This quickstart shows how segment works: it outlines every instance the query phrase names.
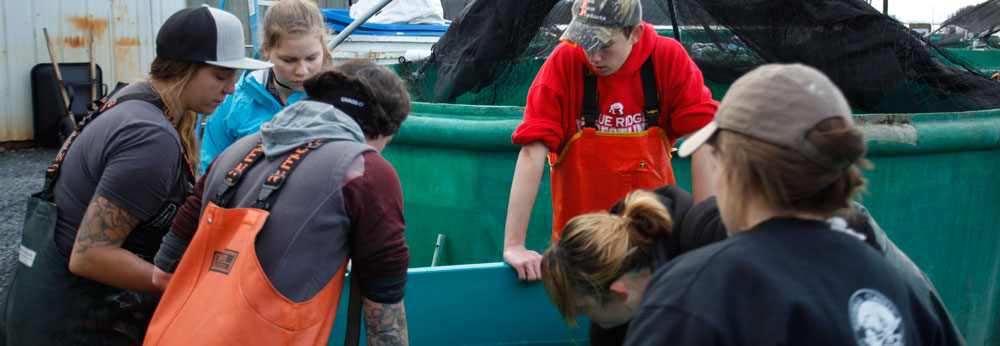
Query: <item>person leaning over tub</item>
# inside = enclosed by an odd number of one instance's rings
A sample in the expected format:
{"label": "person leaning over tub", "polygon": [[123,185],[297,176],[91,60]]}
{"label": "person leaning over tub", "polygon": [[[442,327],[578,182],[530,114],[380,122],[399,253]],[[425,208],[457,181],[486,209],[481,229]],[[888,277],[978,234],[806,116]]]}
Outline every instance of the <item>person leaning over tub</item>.
{"label": "person leaning over tub", "polygon": [[654,272],[627,331],[626,345],[704,345],[938,345],[943,344],[943,324],[931,307],[915,297],[920,295],[886,259],[854,233],[838,231],[825,221],[839,210],[850,207],[850,200],[865,184],[857,165],[865,165],[866,143],[840,90],[824,74],[808,66],[771,64],[759,67],[735,81],[725,96],[713,122],[689,138],[679,149],[682,157],[701,147],[709,149],[716,165],[714,178],[720,215],[730,238],[687,253]]}
{"label": "person leaning over tub", "polygon": [[20,251],[25,254],[8,289],[0,330],[7,345],[140,344],[161,291],[151,283],[153,269],[152,258],[194,179],[197,168],[198,147],[194,132],[195,113],[212,113],[233,91],[237,70],[268,68],[271,64],[244,57],[242,24],[234,15],[207,6],[180,10],[167,18],[157,33],[156,56],[151,63],[149,79],[129,85],[109,95],[103,108],[89,115],[66,143],[57,158],[60,165],[52,167],[54,175],[40,198],[54,203],[51,224],[41,227],[36,215],[28,215]]}
{"label": "person leaning over tub", "polygon": [[[155,260],[161,270],[180,260],[173,278],[165,274],[157,277],[157,285],[166,285],[166,292],[154,316],[144,344],[149,345],[185,345],[208,339],[220,344],[246,343],[284,345],[325,344],[333,324],[348,259],[353,258],[352,279],[359,280],[368,344],[406,345],[408,332],[403,300],[410,256],[402,234],[405,228],[401,187],[394,168],[378,153],[389,143],[410,110],[410,99],[402,81],[389,69],[366,60],[352,60],[313,76],[304,84],[309,97],[282,110],[257,133],[240,140],[221,154],[197,183],[195,195],[186,200],[182,210],[201,210],[201,222],[196,231],[188,229],[198,214],[182,212],[175,221],[169,237],[179,239],[176,233],[194,234],[190,244],[165,240]],[[236,213],[247,213],[238,218],[242,227],[225,229]],[[244,166],[252,158],[258,158],[257,163]]]}
{"label": "person leaning over tub", "polygon": [[[673,220],[673,230],[668,234],[657,232],[640,232],[634,229],[656,224],[634,221],[642,216],[641,210],[648,214],[650,210],[623,206],[628,200],[632,204],[649,201],[628,196],[614,205],[608,213],[597,213],[587,218],[633,220],[624,226],[614,222],[593,222],[564,228],[564,233],[573,235],[556,243],[543,255],[542,266],[543,280],[553,302],[570,325],[575,324],[574,316],[587,315],[590,321],[588,331],[591,345],[621,345],[624,341],[628,323],[639,302],[649,275],[666,262],[684,253],[726,238],[727,232],[722,223],[714,195],[692,206],[690,194],[677,186],[667,185],[653,191],[656,198]],[[853,201],[850,208],[840,209],[827,221],[833,229],[852,233],[880,252],[918,294],[918,298],[933,307],[945,327],[945,345],[966,345],[965,341],[930,280],[886,235],[862,204]],[[618,254],[622,249],[630,253],[643,253],[653,257],[650,262],[629,260],[631,255]],[[608,286],[608,290],[587,290],[589,278],[599,277],[600,287]],[[618,275],[602,269],[619,266],[626,274]],[[629,237],[629,246],[613,250],[611,245],[625,242],[624,237]],[[576,300],[597,301],[602,303],[577,306]],[[639,281],[640,285],[615,285],[619,281],[624,284]],[[633,264],[623,267],[617,261],[626,261]],[[640,240],[649,238],[655,239],[655,244]],[[624,211],[630,211],[631,217],[623,216]],[[617,314],[617,320],[608,318]],[[567,248],[577,249],[570,253]]]}
{"label": "person leaning over tub", "polygon": [[[675,182],[671,161],[671,147],[679,138],[690,134],[710,122],[718,104],[704,83],[702,74],[680,43],[670,38],[658,36],[653,26],[642,21],[642,0],[575,0],[573,4],[573,19],[561,37],[563,41],[551,54],[540,69],[528,93],[523,121],[511,136],[512,143],[521,146],[512,179],[504,233],[503,258],[514,270],[520,280],[539,280],[541,255],[525,245],[533,206],[548,159],[552,197],[552,240],[556,242],[565,223],[574,216],[605,208],[634,189],[651,189]],[[699,154],[691,160],[692,191],[697,202],[713,194],[705,158]]]}
{"label": "person leaning over tub", "polygon": [[230,97],[212,114],[208,116],[203,131],[200,160],[203,171],[219,153],[242,137],[258,132],[261,124],[270,120],[281,109],[306,97],[303,82],[333,60],[324,43],[326,30],[322,16],[314,2],[307,0],[278,0],[266,10],[263,22],[263,57],[273,63],[273,68],[246,73],[236,86],[235,94]]}
{"label": "person leaning over tub", "polygon": [[726,233],[719,218],[714,196],[692,206],[693,199],[690,193],[675,185],[666,185],[653,191],[637,190],[629,194],[611,208],[611,212],[598,212],[575,217],[564,227],[562,237],[543,254],[541,262],[542,279],[550,299],[570,326],[575,325],[575,317],[585,315],[590,319],[589,334],[591,345],[621,345],[634,310],[642,298],[646,284],[652,272],[680,254],[725,238]]}

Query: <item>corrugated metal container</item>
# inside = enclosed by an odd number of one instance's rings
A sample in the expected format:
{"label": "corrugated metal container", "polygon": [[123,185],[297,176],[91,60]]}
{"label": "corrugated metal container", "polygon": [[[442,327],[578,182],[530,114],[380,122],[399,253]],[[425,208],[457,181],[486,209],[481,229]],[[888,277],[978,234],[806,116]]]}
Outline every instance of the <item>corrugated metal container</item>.
{"label": "corrugated metal container", "polygon": [[0,142],[33,140],[30,70],[38,63],[51,63],[42,29],[47,27],[58,63],[88,62],[88,33],[91,27],[94,31],[95,60],[103,71],[103,82],[112,87],[119,81],[129,82],[146,76],[154,55],[155,35],[161,24],[168,16],[186,5],[185,0],[36,0],[32,1],[14,0],[0,0],[0,49],[2,53],[0,59],[0,95]]}

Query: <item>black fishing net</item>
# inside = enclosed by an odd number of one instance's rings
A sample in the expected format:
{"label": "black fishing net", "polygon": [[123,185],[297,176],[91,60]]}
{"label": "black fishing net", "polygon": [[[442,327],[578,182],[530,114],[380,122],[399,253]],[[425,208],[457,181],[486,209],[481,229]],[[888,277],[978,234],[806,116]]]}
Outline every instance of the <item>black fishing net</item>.
{"label": "black fishing net", "polygon": [[938,30],[934,31],[939,37],[936,43],[940,46],[972,46],[977,44],[988,45],[992,48],[1000,48],[998,41],[989,39],[992,34],[1000,31],[1000,0],[988,0],[976,6],[970,10],[964,11],[941,24]]}
{"label": "black fishing net", "polygon": [[[948,112],[1000,108],[1000,84],[987,76],[993,72],[983,70],[876,10],[864,0],[643,0],[644,21],[656,25],[659,35],[679,38],[710,82],[726,85],[753,68],[765,63],[803,63],[821,69],[843,90],[853,108],[861,112],[899,113]],[[405,62],[399,67],[414,87],[417,100],[485,104],[523,104],[527,89],[543,59],[556,45],[562,29],[570,21],[570,0],[473,0],[465,6],[448,31],[435,46],[432,58],[424,62]],[[997,20],[992,20],[990,28],[971,26],[969,30],[986,35],[996,31]],[[676,27],[671,19],[671,3],[675,9]],[[981,6],[1000,2],[991,0]]]}

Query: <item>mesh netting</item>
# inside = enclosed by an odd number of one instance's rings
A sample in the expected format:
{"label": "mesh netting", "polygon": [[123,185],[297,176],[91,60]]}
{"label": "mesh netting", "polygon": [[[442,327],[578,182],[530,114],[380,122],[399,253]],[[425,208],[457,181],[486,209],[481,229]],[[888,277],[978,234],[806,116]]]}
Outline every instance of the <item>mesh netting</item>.
{"label": "mesh netting", "polygon": [[940,46],[967,46],[971,47],[978,44],[988,45],[992,48],[1000,48],[1000,44],[994,40],[990,40],[989,37],[1000,30],[1000,0],[989,0],[978,5],[972,9],[948,19],[934,33],[940,37],[935,43]]}
{"label": "mesh netting", "polygon": [[[844,92],[854,109],[862,112],[897,113],[949,112],[1000,108],[1000,84],[985,76],[993,72],[983,70],[888,17],[861,0],[673,0],[681,41],[710,83],[727,84],[760,64],[798,62],[813,66],[825,72]],[[559,43],[558,38],[570,19],[571,0],[516,1],[512,0],[473,0],[458,14],[449,30],[435,46],[432,58],[423,62],[402,62],[401,73],[409,79],[417,101],[523,105],[527,89],[543,59]],[[670,0],[643,0],[643,20],[656,26],[660,35],[675,37],[670,14]],[[997,29],[992,26],[987,29],[966,29],[991,34]],[[982,6],[1000,1],[991,0]]]}

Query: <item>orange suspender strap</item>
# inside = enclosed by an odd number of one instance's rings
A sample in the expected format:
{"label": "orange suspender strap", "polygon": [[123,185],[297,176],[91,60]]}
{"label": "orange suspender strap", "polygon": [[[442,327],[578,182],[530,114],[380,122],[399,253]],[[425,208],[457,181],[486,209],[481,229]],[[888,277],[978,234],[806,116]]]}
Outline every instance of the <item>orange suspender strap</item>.
{"label": "orange suspender strap", "polygon": [[[113,94],[123,86],[120,85],[113,93],[99,101],[94,101],[91,106],[92,110],[80,121],[79,125],[62,146],[55,159],[51,162],[50,166],[46,169],[45,180],[42,191],[33,195],[34,197],[43,199],[48,201],[52,201],[54,197],[54,185],[61,171],[62,163],[69,148],[87,124],[91,123],[95,119],[101,114],[116,105],[129,100],[142,100],[151,103],[161,109],[170,118],[169,113],[163,101],[157,95],[140,93],[130,94],[105,102]],[[184,162],[186,171],[190,169],[185,156]],[[188,178],[189,182],[193,182],[193,170]],[[184,150],[182,145],[182,155]]]}
{"label": "orange suspender strap", "polygon": [[[264,210],[268,210],[276,197],[280,188],[287,177],[307,155],[327,141],[326,139],[316,139],[292,150],[275,171],[268,176],[263,185],[257,200],[251,207]],[[221,207],[226,207],[243,175],[248,169],[257,163],[262,156],[262,144],[259,140],[243,159],[237,162],[236,166],[227,173],[221,186],[210,201]]]}
{"label": "orange suspender strap", "polygon": [[217,192],[211,199],[212,202],[220,207],[226,207],[229,201],[232,197],[235,190],[234,188],[243,177],[243,173],[256,163],[263,156],[262,149],[262,142],[258,141],[257,143],[244,158],[239,161],[234,168],[229,171],[225,176],[222,184]]}
{"label": "orange suspender strap", "polygon": [[251,207],[268,210],[276,197],[280,188],[289,174],[308,154],[326,142],[326,139],[317,139],[297,148],[292,151],[272,174],[270,174],[264,183],[257,200]]}

